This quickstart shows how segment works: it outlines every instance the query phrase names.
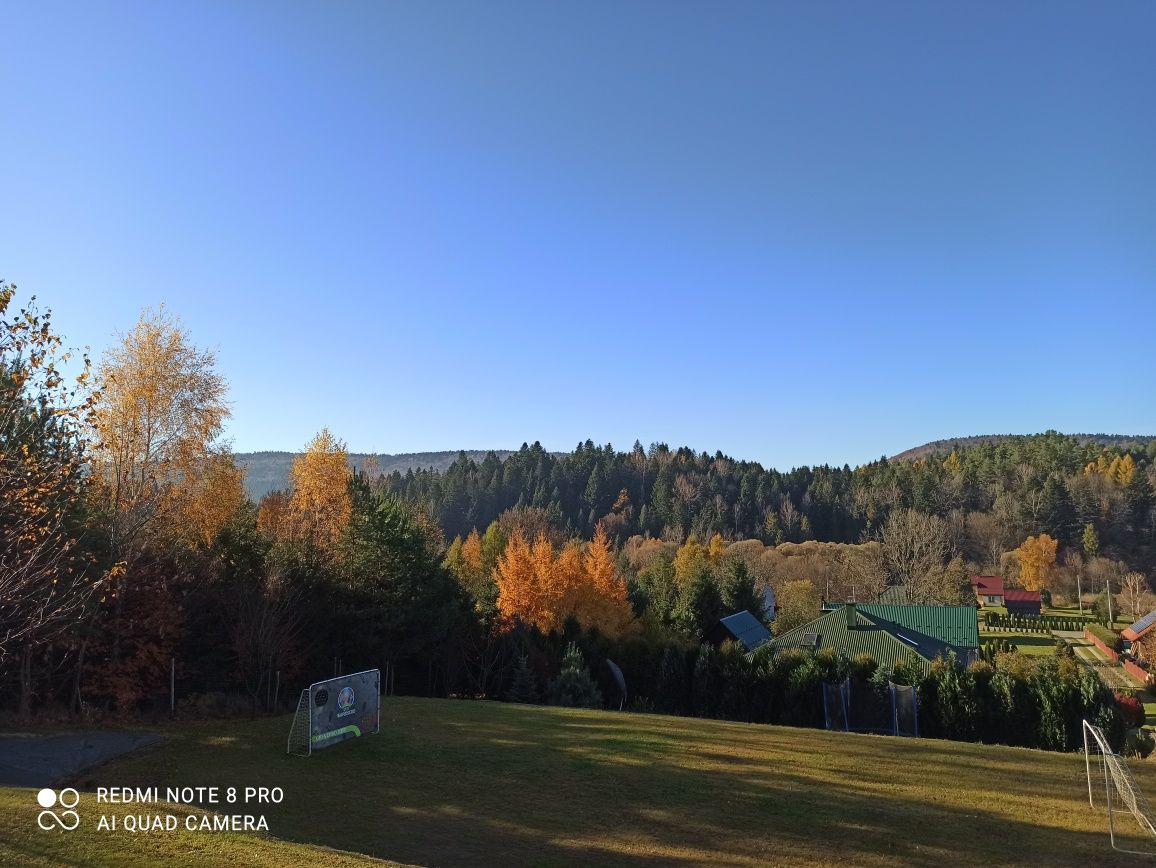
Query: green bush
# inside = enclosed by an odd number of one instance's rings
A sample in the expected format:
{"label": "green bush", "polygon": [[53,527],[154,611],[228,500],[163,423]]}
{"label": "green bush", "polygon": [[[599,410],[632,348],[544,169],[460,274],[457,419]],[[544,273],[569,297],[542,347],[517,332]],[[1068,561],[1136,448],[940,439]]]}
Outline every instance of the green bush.
{"label": "green bush", "polygon": [[1123,641],[1121,635],[1101,624],[1095,623],[1087,624],[1086,630],[1114,651],[1119,652],[1123,646]]}

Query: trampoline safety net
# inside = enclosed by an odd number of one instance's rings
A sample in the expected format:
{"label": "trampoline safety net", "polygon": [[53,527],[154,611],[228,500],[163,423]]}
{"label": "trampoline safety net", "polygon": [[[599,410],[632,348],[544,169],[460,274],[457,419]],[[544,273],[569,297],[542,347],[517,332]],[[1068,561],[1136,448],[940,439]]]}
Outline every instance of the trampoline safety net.
{"label": "trampoline safety net", "polygon": [[840,683],[823,683],[822,690],[826,726],[828,730],[868,732],[914,737],[918,737],[918,697],[915,687],[890,683],[882,688],[857,680],[849,679]]}

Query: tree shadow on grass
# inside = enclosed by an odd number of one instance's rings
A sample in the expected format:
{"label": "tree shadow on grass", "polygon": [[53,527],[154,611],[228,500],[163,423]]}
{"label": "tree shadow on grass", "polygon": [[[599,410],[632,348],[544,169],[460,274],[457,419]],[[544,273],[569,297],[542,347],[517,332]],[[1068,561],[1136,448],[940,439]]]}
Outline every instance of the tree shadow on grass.
{"label": "tree shadow on grass", "polygon": [[998,760],[977,746],[697,721],[650,715],[595,715],[482,704],[406,701],[383,719],[383,735],[303,758],[286,758],[256,730],[238,729],[239,743],[219,747],[211,754],[192,737],[117,764],[110,784],[133,785],[132,777],[152,775],[153,785],[283,786],[286,801],[264,809],[275,837],[423,865],[799,865],[836,863],[879,866],[1124,865],[1109,854],[1105,816],[1082,804],[1083,765],[1078,758],[1035,751],[1000,751]]}

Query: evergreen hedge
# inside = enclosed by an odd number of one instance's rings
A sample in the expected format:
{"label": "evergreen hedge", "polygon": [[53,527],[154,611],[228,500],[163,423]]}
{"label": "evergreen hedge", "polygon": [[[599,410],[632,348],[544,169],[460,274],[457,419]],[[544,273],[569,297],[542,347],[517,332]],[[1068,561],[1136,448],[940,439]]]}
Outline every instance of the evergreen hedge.
{"label": "evergreen hedge", "polygon": [[1086,630],[1114,651],[1118,652],[1123,649],[1123,639],[1119,634],[1098,623],[1092,623],[1087,625]]}

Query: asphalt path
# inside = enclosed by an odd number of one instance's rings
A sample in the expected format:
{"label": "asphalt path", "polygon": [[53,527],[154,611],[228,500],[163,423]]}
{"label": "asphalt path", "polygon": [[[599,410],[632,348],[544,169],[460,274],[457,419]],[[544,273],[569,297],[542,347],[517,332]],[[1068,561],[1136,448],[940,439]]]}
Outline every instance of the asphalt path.
{"label": "asphalt path", "polygon": [[160,741],[159,735],[125,732],[92,732],[44,734],[14,734],[0,735],[0,786],[33,787],[51,787],[80,773],[120,755]]}

